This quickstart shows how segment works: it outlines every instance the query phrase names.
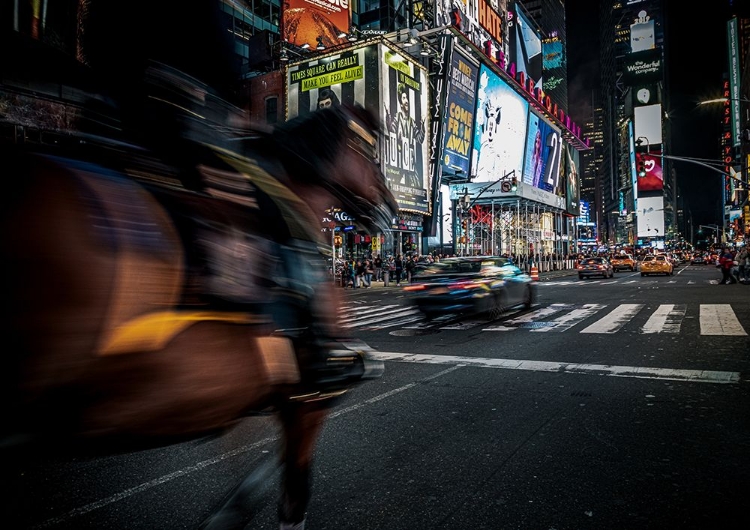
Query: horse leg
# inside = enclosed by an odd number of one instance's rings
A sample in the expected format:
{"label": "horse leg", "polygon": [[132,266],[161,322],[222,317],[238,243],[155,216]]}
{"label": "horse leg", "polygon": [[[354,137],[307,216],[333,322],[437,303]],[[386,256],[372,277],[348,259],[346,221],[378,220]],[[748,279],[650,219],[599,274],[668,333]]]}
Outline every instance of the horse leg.
{"label": "horse leg", "polygon": [[237,486],[231,491],[219,509],[212,513],[200,526],[201,530],[232,530],[244,528],[252,520],[254,510],[263,498],[266,491],[275,478],[280,469],[279,462],[273,457],[263,463],[255,469]]}
{"label": "horse leg", "polygon": [[319,401],[291,402],[283,405],[279,415],[284,435],[283,458],[282,494],[279,507],[280,530],[304,530],[306,512],[310,498],[312,481],[312,465],[316,443],[330,409],[333,400],[327,399]]}

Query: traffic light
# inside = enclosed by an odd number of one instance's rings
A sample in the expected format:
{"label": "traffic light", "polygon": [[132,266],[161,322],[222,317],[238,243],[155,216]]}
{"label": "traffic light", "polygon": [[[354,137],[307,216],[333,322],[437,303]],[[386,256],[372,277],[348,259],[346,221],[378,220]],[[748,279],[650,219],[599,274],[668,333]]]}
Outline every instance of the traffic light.
{"label": "traffic light", "polygon": [[639,178],[642,178],[646,176],[646,173],[644,157],[642,155],[638,157],[638,163],[637,174]]}
{"label": "traffic light", "polygon": [[466,231],[468,226],[468,222],[467,219],[463,219],[461,223],[462,228],[465,232]]}
{"label": "traffic light", "polygon": [[517,179],[514,175],[511,180],[511,191],[513,192],[517,191],[517,187],[518,181],[517,183]]}

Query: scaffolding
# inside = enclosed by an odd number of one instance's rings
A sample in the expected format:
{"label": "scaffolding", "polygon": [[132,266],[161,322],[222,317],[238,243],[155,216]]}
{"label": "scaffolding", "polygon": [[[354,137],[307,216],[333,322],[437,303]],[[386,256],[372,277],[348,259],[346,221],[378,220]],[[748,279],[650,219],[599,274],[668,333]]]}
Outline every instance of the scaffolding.
{"label": "scaffolding", "polygon": [[537,202],[516,198],[489,201],[474,205],[461,213],[467,223],[454,223],[457,232],[454,236],[454,240],[459,242],[456,246],[456,254],[461,255],[504,255],[512,257],[521,267],[529,267],[533,263],[539,264],[544,261],[550,261],[575,252],[575,219],[565,215],[563,211]]}

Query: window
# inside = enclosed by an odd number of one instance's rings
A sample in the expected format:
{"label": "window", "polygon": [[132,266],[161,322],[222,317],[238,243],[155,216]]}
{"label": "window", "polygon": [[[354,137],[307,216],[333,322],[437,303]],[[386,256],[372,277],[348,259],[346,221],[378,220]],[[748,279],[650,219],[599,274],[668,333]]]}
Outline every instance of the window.
{"label": "window", "polygon": [[265,115],[267,124],[273,124],[277,123],[278,117],[277,107],[278,99],[276,96],[266,98],[265,103]]}

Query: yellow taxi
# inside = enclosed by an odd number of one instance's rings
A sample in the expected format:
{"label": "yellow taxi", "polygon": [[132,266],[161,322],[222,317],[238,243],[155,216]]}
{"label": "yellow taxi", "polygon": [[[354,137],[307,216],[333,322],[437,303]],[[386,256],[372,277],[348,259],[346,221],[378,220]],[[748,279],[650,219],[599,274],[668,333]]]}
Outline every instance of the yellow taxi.
{"label": "yellow taxi", "polygon": [[674,268],[672,262],[665,255],[661,254],[659,255],[651,255],[645,256],[640,266],[640,270],[641,276],[656,274],[673,275]]}
{"label": "yellow taxi", "polygon": [[620,270],[624,270],[635,271],[636,267],[636,263],[632,255],[628,254],[616,254],[611,257],[610,261],[615,272]]}

